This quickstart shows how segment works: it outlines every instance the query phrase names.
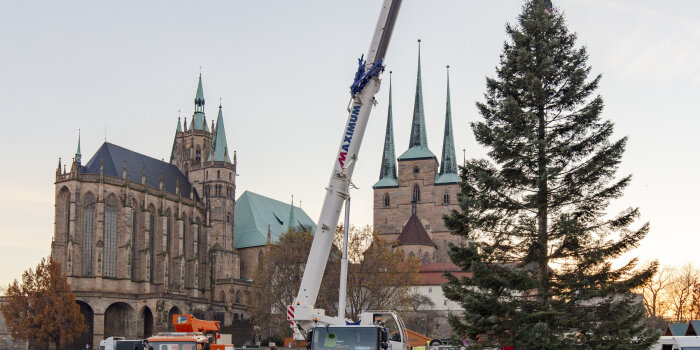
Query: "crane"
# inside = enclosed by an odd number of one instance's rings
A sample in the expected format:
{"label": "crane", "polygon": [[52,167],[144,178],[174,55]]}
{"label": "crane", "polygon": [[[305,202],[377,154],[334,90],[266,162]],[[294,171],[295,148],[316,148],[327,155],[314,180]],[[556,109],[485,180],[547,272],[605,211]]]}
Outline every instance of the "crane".
{"label": "crane", "polygon": [[[402,0],[384,0],[376,27],[367,54],[360,57],[357,71],[350,89],[351,99],[348,108],[349,115],[341,136],[340,145],[334,161],[320,216],[297,297],[287,308],[287,317],[294,332],[294,338],[298,340],[306,339],[308,346],[323,349],[349,346],[355,340],[355,349],[387,348],[390,344],[393,350],[408,349],[405,326],[398,314],[392,311],[366,311],[361,314],[359,324],[349,326],[344,317],[344,310],[336,317],[326,315],[324,310],[314,308],[342,207],[345,202],[347,212],[350,198],[349,193],[352,174],[358,158],[358,154],[372,107],[376,104],[375,96],[379,89],[381,82],[380,76],[384,69],[384,59]],[[341,300],[346,294],[341,290]],[[363,338],[363,344],[357,344]],[[388,333],[392,336],[389,340]]]}

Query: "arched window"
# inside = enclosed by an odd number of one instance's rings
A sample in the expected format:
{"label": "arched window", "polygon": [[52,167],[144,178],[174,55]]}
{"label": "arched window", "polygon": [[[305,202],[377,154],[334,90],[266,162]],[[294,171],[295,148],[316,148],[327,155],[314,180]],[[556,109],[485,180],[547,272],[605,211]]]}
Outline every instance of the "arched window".
{"label": "arched window", "polygon": [[[172,258],[176,254],[172,254],[171,249],[172,224],[172,217],[171,210],[167,208],[166,213],[166,241],[165,250],[167,259],[165,260],[165,264],[168,264]],[[167,281],[168,287],[172,287],[174,279],[174,272],[173,265],[171,262],[169,265],[170,269],[169,270],[169,281]]]}
{"label": "arched window", "polygon": [[232,174],[233,173],[229,172],[229,181],[232,181]]}
{"label": "arched window", "polygon": [[149,257],[150,255],[149,262],[149,269],[150,271],[149,276],[149,280],[152,284],[155,280],[155,208],[151,205],[149,208]]}
{"label": "arched window", "polygon": [[201,164],[201,149],[199,145],[196,146],[195,157],[195,164]]}
{"label": "arched window", "polygon": [[220,293],[220,301],[224,303],[226,302],[226,299],[225,294],[222,290]]}
{"label": "arched window", "polygon": [[93,259],[94,247],[95,225],[95,200],[92,194],[88,193],[84,201],[83,216],[83,248],[82,256],[83,274],[87,276],[93,276]]}
{"label": "arched window", "polygon": [[261,268],[263,264],[263,251],[261,250],[259,250],[258,257],[258,268]]}
{"label": "arched window", "polygon": [[217,179],[220,179],[220,172],[221,171],[217,170]]}
{"label": "arched window", "polygon": [[384,196],[384,207],[389,207],[390,205],[390,196],[387,192]]}
{"label": "arched window", "polygon": [[449,204],[450,200],[449,198],[449,194],[446,190],[443,195],[443,204]]}
{"label": "arched window", "polygon": [[239,289],[237,292],[236,290],[235,297],[235,303],[240,304],[241,302],[241,294]]}
{"label": "arched window", "polygon": [[105,201],[104,224],[104,248],[103,271],[103,276],[108,277],[116,277],[117,240],[117,214],[118,210],[117,205],[117,198],[113,195],[109,195]]}
{"label": "arched window", "polygon": [[185,172],[185,176],[188,176],[189,171],[189,167],[188,163],[185,163],[184,166]]}
{"label": "arched window", "polygon": [[412,201],[417,202],[421,201],[420,200],[420,190],[418,185],[417,184],[413,186],[412,197]]}
{"label": "arched window", "polygon": [[131,268],[130,275],[132,280],[136,280],[136,267],[137,265],[136,260],[137,242],[136,244],[137,236],[137,218],[138,206],[136,200],[132,198],[131,205],[131,230],[130,239],[131,249],[130,253],[131,259]]}
{"label": "arched window", "polygon": [[184,243],[183,252],[186,260],[191,258],[192,246],[192,240],[191,235],[188,234],[188,222],[186,214],[183,213],[183,235]]}

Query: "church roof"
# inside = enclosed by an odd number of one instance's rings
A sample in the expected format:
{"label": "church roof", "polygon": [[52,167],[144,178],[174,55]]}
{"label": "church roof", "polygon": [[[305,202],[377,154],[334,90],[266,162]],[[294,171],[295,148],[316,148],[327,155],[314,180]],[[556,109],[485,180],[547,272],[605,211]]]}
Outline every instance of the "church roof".
{"label": "church roof", "polygon": [[416,245],[437,246],[428,235],[422,224],[417,216],[413,214],[408,221],[402,230],[398,238],[398,245]]}
{"label": "church roof", "polygon": [[[238,249],[266,245],[267,239],[268,226],[269,226],[272,244],[277,242],[280,236],[289,230],[290,225],[289,218],[292,217],[297,222],[291,223],[293,227],[302,227],[310,229],[312,233],[316,230],[316,225],[306,213],[299,207],[293,207],[289,204],[267,197],[246,190],[236,201],[235,210],[235,225],[234,229],[235,235],[235,248]],[[293,215],[289,211],[294,210]]]}
{"label": "church roof", "polygon": [[214,134],[212,142],[212,151],[207,160],[207,161],[211,161],[211,160],[219,162],[223,161],[231,163],[227,146],[227,141],[223,119],[222,112],[222,106],[220,105]]}
{"label": "church roof", "polygon": [[410,140],[409,145],[409,149],[400,156],[397,160],[406,160],[432,158],[436,158],[436,156],[429,150],[427,142],[422,91],[421,69],[420,56],[420,40],[418,40],[419,44],[418,64],[416,90]]}
{"label": "church roof", "polygon": [[100,167],[102,163],[103,175],[121,178],[124,165],[126,163],[127,175],[130,181],[141,183],[142,172],[144,173],[149,187],[158,189],[160,185],[160,179],[162,175],[165,192],[176,194],[176,185],[179,181],[180,193],[183,197],[190,197],[190,191],[194,191],[194,199],[199,200],[198,194],[192,187],[186,176],[174,165],[130,150],[108,142],[104,142],[86,165],[80,169],[81,173],[90,174],[100,174]]}
{"label": "church roof", "polygon": [[384,146],[379,181],[372,188],[382,188],[397,187],[399,186],[397,176],[393,129],[392,104],[392,96],[391,73],[390,71],[389,100],[387,122]]}

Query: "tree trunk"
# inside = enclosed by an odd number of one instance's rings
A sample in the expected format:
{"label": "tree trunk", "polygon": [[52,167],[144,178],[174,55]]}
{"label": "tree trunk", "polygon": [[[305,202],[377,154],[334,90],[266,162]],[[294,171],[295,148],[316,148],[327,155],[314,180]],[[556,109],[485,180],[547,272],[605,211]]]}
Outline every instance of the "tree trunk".
{"label": "tree trunk", "polygon": [[548,244],[547,219],[548,210],[547,195],[548,188],[547,183],[546,153],[545,130],[545,115],[544,108],[540,108],[538,112],[538,133],[537,137],[538,143],[538,186],[537,199],[538,243],[538,256],[537,262],[539,285],[538,296],[543,307],[547,308],[549,301],[548,260],[547,248]]}

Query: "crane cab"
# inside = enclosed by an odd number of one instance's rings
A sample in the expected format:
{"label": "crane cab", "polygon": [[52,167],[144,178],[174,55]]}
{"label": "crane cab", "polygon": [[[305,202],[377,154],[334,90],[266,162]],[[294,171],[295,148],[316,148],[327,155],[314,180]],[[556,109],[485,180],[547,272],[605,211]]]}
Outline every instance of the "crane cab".
{"label": "crane cab", "polygon": [[312,350],[384,350],[388,349],[395,350],[409,350],[408,338],[405,326],[400,316],[395,311],[367,311],[360,314],[360,321],[354,324],[330,324],[325,326],[319,325],[312,328],[307,335],[307,349]]}

